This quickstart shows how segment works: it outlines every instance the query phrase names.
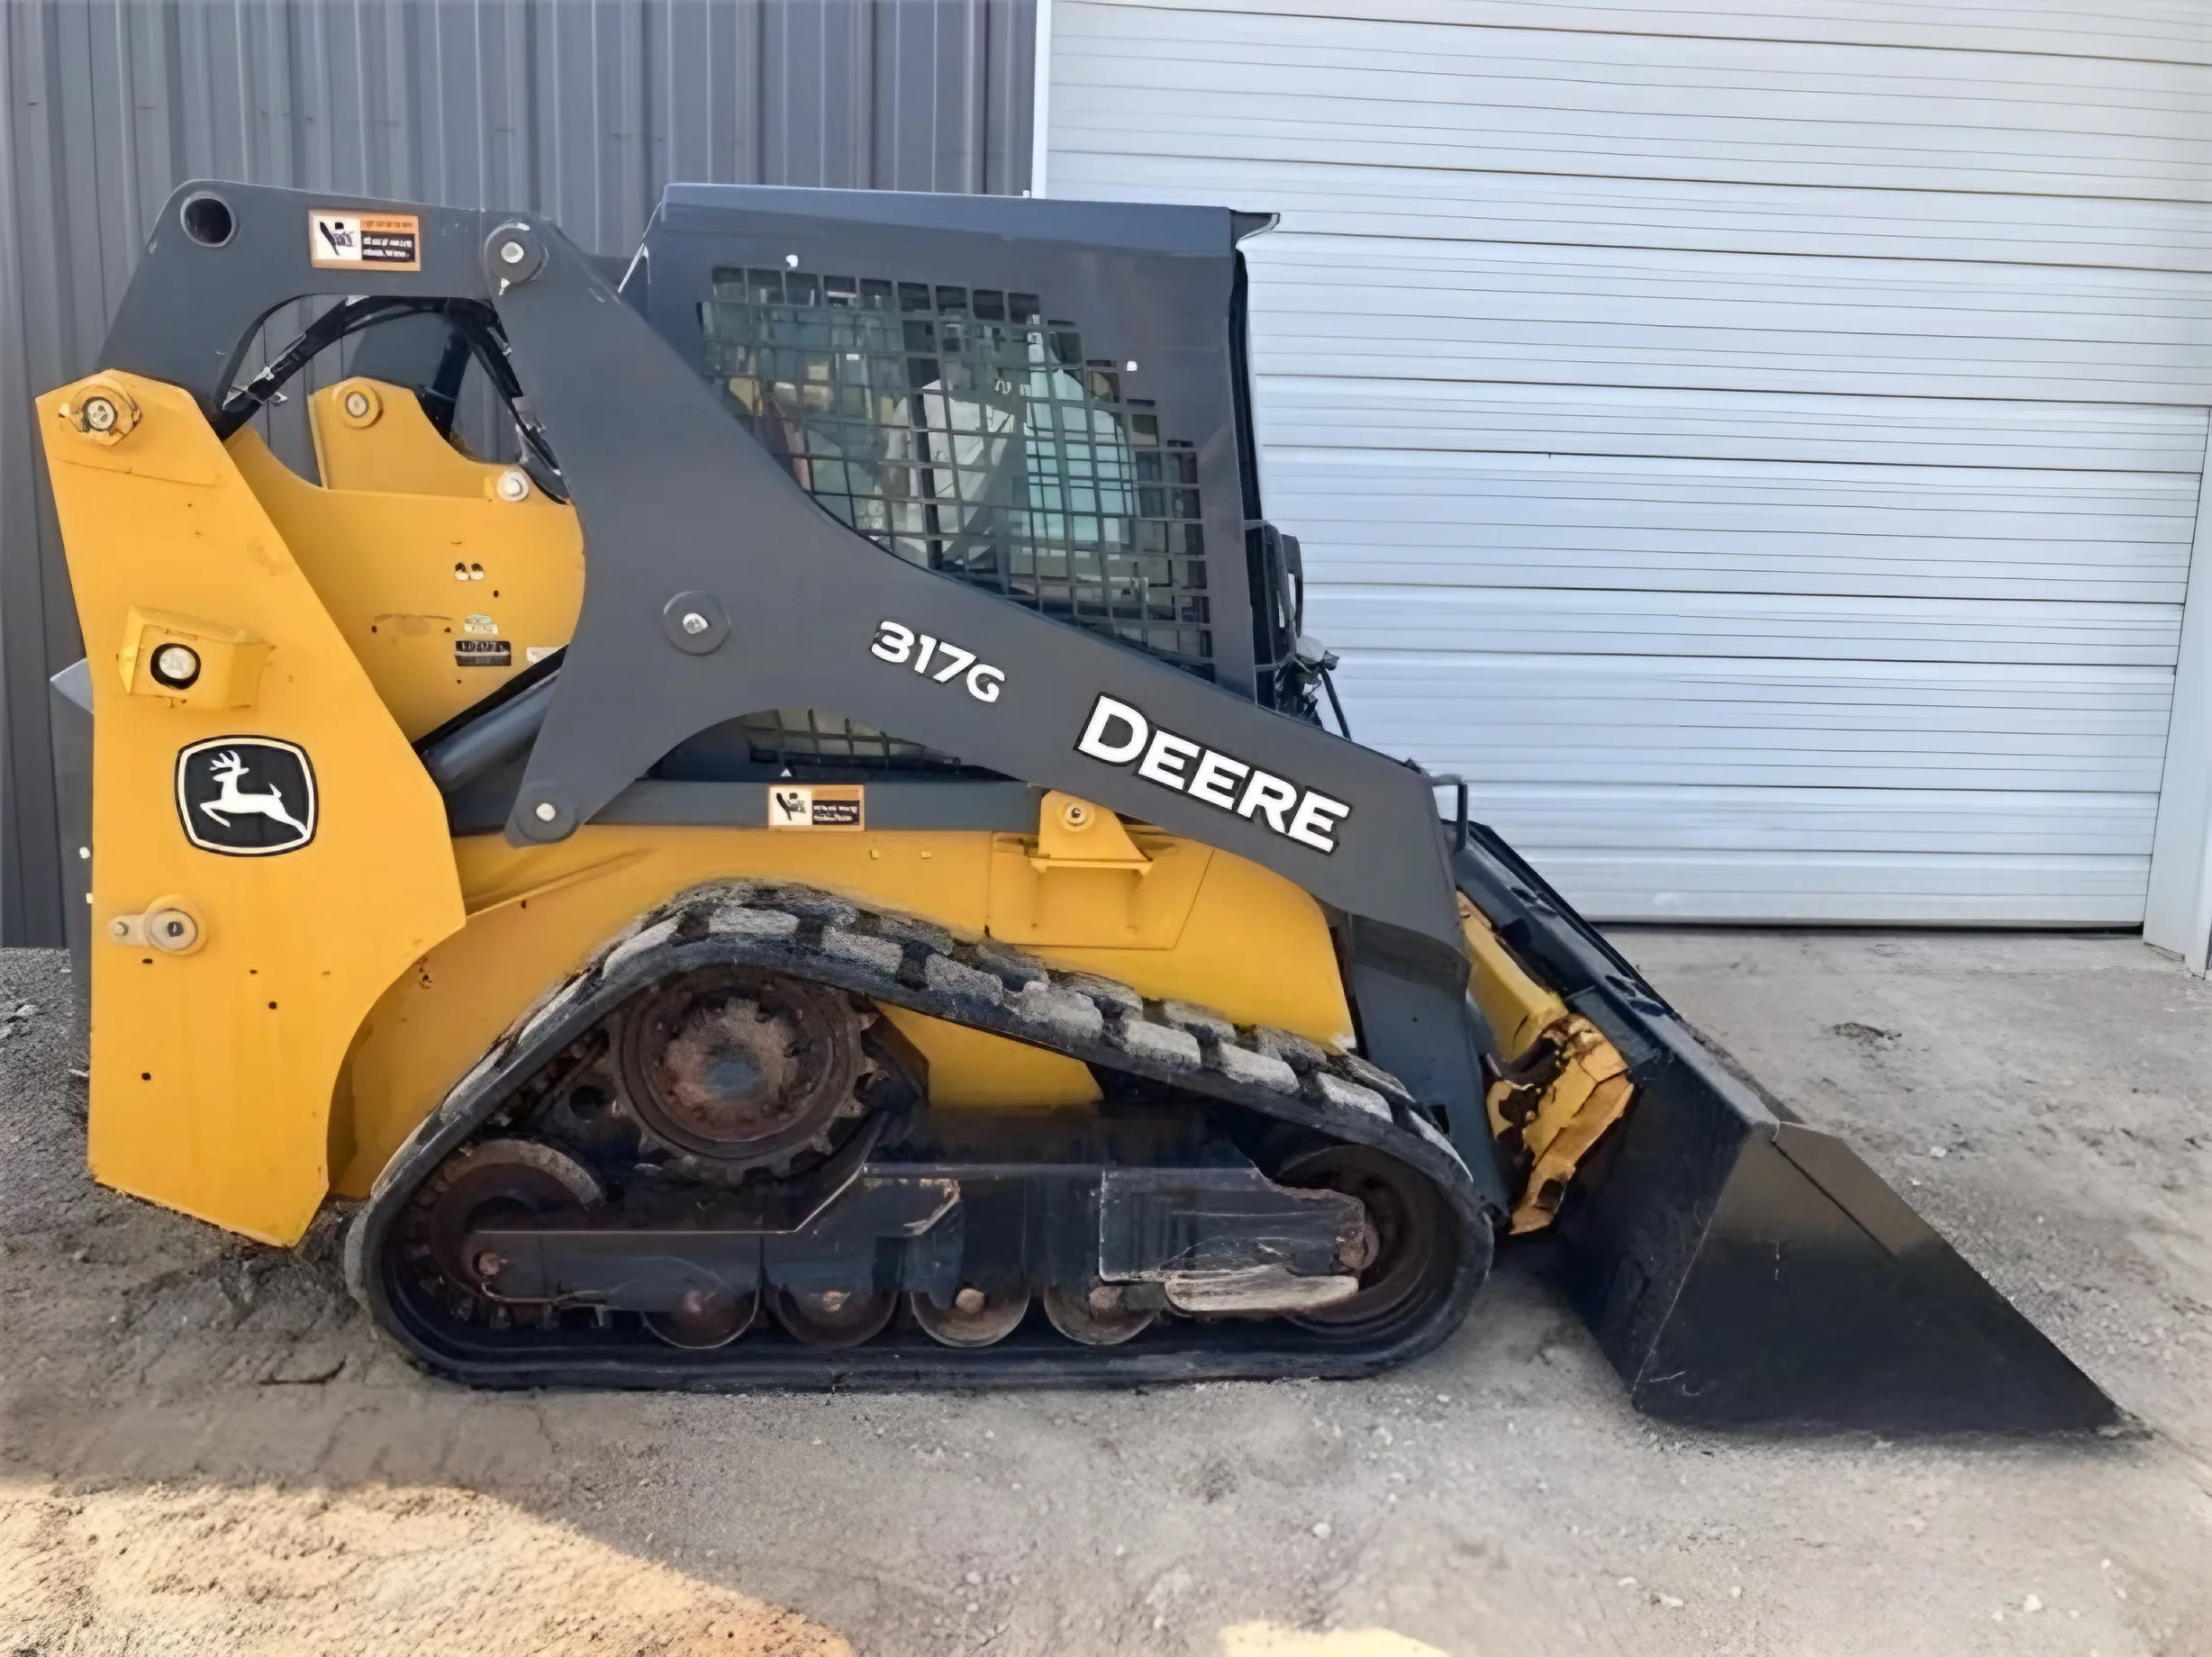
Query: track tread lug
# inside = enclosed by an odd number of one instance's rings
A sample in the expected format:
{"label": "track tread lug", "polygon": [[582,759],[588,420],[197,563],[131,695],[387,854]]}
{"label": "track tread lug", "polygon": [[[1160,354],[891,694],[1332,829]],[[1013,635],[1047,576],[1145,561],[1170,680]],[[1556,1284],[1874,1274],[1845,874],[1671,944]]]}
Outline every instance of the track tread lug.
{"label": "track tread lug", "polygon": [[1050,982],[1050,971],[1043,962],[1031,955],[994,942],[988,941],[971,946],[969,953],[974,965],[997,977],[1008,989],[1017,991],[1033,982]]}
{"label": "track tread lug", "polygon": [[1146,1001],[1139,992],[1127,984],[1094,973],[1056,973],[1053,975],[1060,986],[1090,999],[1110,1016],[1143,1017]]}
{"label": "track tread lug", "polygon": [[1216,1069],[1231,1082],[1264,1089],[1272,1092],[1292,1096],[1301,1092],[1300,1080],[1292,1066],[1282,1058],[1226,1042],[1217,1043],[1210,1055],[1210,1068]]}
{"label": "track tread lug", "polygon": [[767,941],[785,941],[795,937],[801,923],[799,916],[784,910],[733,907],[718,910],[708,918],[709,936],[751,938]]}
{"label": "track tread lug", "polygon": [[896,939],[854,931],[847,928],[825,928],[822,937],[822,951],[832,957],[857,962],[894,977],[899,972],[904,958],[904,946]]}
{"label": "track tread lug", "polygon": [[1211,1009],[1176,1000],[1164,1000],[1159,1004],[1160,1016],[1167,1022],[1188,1030],[1202,1038],[1210,1037],[1219,1041],[1235,1041],[1237,1029],[1232,1021]]}
{"label": "track tread lug", "polygon": [[934,954],[926,958],[922,973],[925,987],[960,1002],[973,1002],[994,1009],[1003,1002],[1007,988],[1000,978],[947,955]]}
{"label": "track tread lug", "polygon": [[1392,1120],[1390,1104],[1380,1092],[1344,1079],[1327,1071],[1316,1070],[1304,1078],[1305,1095],[1316,1102],[1340,1110],[1355,1110],[1384,1121]]}
{"label": "track tread lug", "polygon": [[1351,1081],[1387,1098],[1410,1105],[1416,1102],[1412,1095],[1396,1077],[1356,1054],[1341,1050],[1334,1055],[1336,1068]]}
{"label": "track tread lug", "polygon": [[1005,1005],[1020,1021],[1053,1033],[1064,1040],[1077,1043],[1096,1042],[1104,1033],[1104,1017],[1092,999],[1061,988],[1047,979],[1026,983],[1019,993],[1008,999]]}
{"label": "track tread lug", "polygon": [[1185,1029],[1136,1019],[1124,1019],[1119,1022],[1113,1033],[1115,1041],[1124,1053],[1166,1065],[1193,1069],[1201,1068],[1204,1057],[1197,1037]]}
{"label": "track tread lug", "polygon": [[1295,1033],[1267,1027],[1255,1027],[1251,1033],[1251,1044],[1257,1052],[1281,1060],[1299,1073],[1327,1065],[1331,1054],[1319,1044]]}

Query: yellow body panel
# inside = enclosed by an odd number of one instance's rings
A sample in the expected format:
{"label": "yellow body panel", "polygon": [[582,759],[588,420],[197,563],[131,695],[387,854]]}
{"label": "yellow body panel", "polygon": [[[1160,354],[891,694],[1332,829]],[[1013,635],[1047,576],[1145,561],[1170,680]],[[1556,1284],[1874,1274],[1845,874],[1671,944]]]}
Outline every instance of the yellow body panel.
{"label": "yellow body panel", "polygon": [[994,850],[991,881],[992,930],[995,936],[1025,948],[1044,948],[1064,944],[1111,944],[1139,951],[1173,949],[1183,935],[1214,856],[1212,847],[1137,828],[1127,837],[1148,860],[1142,866],[1102,867],[1083,863],[1064,865],[1037,855],[1035,843],[1022,837],[1002,836]]}
{"label": "yellow body panel", "polygon": [[[464,922],[442,801],[285,539],[186,394],[123,374],[104,374],[40,398],[38,409],[95,696],[91,1162],[101,1181],[267,1241],[295,1241],[324,1197],[330,1110],[340,1067],[361,1019],[397,974]],[[318,807],[313,840],[282,856],[235,856],[195,848],[180,828],[176,776],[180,749],[209,738],[251,734],[298,744],[312,759]],[[247,705],[200,706],[121,667],[135,610],[140,633],[188,618],[210,637],[267,647]],[[159,899],[169,899],[199,922],[198,947],[180,954],[108,940]],[[130,405],[122,437],[83,431],[72,414],[92,396]]]}
{"label": "yellow body panel", "polygon": [[[445,495],[476,500],[494,499],[498,478],[508,467],[475,458],[436,431],[412,390],[355,376],[312,394],[307,406],[319,475],[326,488],[343,491]],[[356,400],[367,406],[361,413],[351,412]]]}
{"label": "yellow body panel", "polygon": [[[1259,865],[1201,845],[1133,825],[1130,838],[1155,860],[1157,882],[1178,862],[1195,868],[1198,875],[1174,936],[1149,937],[1116,927],[1120,911],[1110,898],[1099,898],[1104,914],[1091,931],[1062,931],[1049,943],[1022,935],[1031,911],[1025,901],[1009,908],[1002,877],[1010,863],[1026,860],[1027,837],[994,837],[988,931],[1054,964],[1122,980],[1149,997],[1183,999],[1214,1007],[1241,1022],[1272,1025],[1325,1042],[1351,1044],[1353,1025],[1330,935],[1319,906],[1301,888]],[[1084,877],[1055,872],[1045,883]]]}
{"label": "yellow body panel", "polygon": [[[367,1019],[350,1066],[349,1107],[333,1118],[331,1158],[341,1194],[361,1195],[403,1137],[519,1013],[631,919],[679,892],[710,880],[748,875],[804,883],[931,919],[970,939],[997,931],[993,914],[994,860],[1025,839],[984,832],[828,834],[663,827],[591,826],[559,845],[519,849],[491,835],[453,842],[469,910],[467,924],[396,982]],[[1351,1022],[1324,915],[1303,890],[1254,864],[1213,852],[1174,947],[1034,946],[1034,953],[1056,965],[1118,976],[1148,995],[1204,1002],[1243,1022],[1267,1023],[1325,1041],[1348,1041]],[[933,1039],[927,1031],[918,1044],[930,1059],[933,1100],[972,1105],[1073,1103],[1096,1097],[1069,1073],[994,1037]],[[1139,841],[1172,850],[1168,837],[1139,833]],[[1026,1076],[1045,1091],[1032,1096],[1018,1083]]]}
{"label": "yellow body panel", "polygon": [[1102,1099],[1101,1091],[1087,1065],[1068,1056],[898,1008],[884,1008],[884,1015],[922,1054],[929,1067],[929,1103],[947,1109],[1047,1109],[1090,1106]]}
{"label": "yellow body panel", "polygon": [[[673,827],[588,826],[565,843],[517,849],[497,835],[449,838],[441,800],[407,744],[527,666],[527,645],[566,643],[580,604],[584,556],[574,511],[518,486],[437,437],[411,393],[355,380],[317,394],[312,406],[324,488],[292,474],[249,430],[220,444],[186,394],[159,384],[101,375],[102,427],[67,412],[86,386],[53,393],[40,405],[95,691],[95,932],[94,1001],[92,1161],[103,1181],[269,1241],[296,1239],[327,1190],[361,1196],[409,1132],[512,1020],[637,915],[704,881],[756,876],[804,883],[1029,949],[1049,961],[1329,1042],[1349,1042],[1352,1024],[1325,917],[1306,892],[1256,865],[1050,794],[1037,833],[814,833]],[[280,856],[227,856],[190,846],[178,825],[178,751],[206,738],[250,734],[296,743],[311,756],[321,807],[312,841]],[[896,1010],[889,1016],[929,1059],[933,1104],[1031,1109],[1096,1103],[1098,1083],[1079,1062]],[[184,690],[165,687],[148,664],[171,642],[197,651],[204,677]],[[452,643],[471,636],[512,643],[507,669],[456,668]]]}
{"label": "yellow body panel", "polygon": [[[506,503],[480,489],[475,495],[326,489],[298,477],[248,428],[230,439],[230,452],[407,738],[420,737],[493,692],[529,665],[529,652],[563,647],[572,635],[581,602],[584,571],[581,532],[575,511],[534,491],[522,502]],[[442,448],[410,394],[394,394],[376,430],[415,421],[430,442]],[[465,642],[509,647],[504,666],[457,666],[455,645]],[[447,451],[456,463],[492,473],[501,471]]]}

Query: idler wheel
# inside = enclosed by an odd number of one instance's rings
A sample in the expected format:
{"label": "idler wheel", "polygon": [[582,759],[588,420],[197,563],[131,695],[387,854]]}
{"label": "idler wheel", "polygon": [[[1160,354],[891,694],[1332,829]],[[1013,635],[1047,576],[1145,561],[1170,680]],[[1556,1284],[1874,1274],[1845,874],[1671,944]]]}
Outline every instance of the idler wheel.
{"label": "idler wheel", "polygon": [[1301,1313],[1291,1321],[1307,1328],[1344,1334],[1366,1333],[1421,1299],[1421,1291],[1450,1271],[1450,1262],[1437,1240],[1447,1234],[1448,1218],[1441,1196],[1417,1170],[1373,1147],[1337,1144],[1292,1159],[1274,1178],[1285,1186],[1331,1191],[1358,1199],[1365,1212],[1364,1232],[1342,1265],[1357,1272],[1360,1287],[1352,1296],[1328,1308]]}
{"label": "idler wheel", "polygon": [[1134,1338],[1155,1322],[1156,1312],[1128,1308],[1121,1288],[1096,1280],[1074,1292],[1056,1283],[1045,1286],[1041,1298],[1048,1321],[1061,1335],[1079,1344],[1094,1346],[1116,1345]]}
{"label": "idler wheel", "polygon": [[795,1293],[788,1290],[777,1290],[771,1303],[776,1321],[799,1342],[811,1347],[834,1350],[856,1346],[874,1337],[888,1325],[898,1303],[895,1294],[881,1291],[865,1295],[839,1290]]}
{"label": "idler wheel", "polygon": [[686,1350],[713,1350],[730,1344],[747,1332],[756,1321],[762,1299],[757,1288],[742,1291],[725,1287],[714,1289],[695,1288],[685,1291],[676,1307],[668,1311],[643,1315],[645,1328],[668,1345]]}
{"label": "idler wheel", "polygon": [[705,968],[665,981],[648,993],[623,1024],[620,1064],[626,1091],[643,1127],[669,1148],[736,1170],[775,1163],[811,1145],[823,1150],[830,1124],[841,1114],[858,1114],[853,1091],[864,1067],[861,1018],[840,991],[757,969],[735,966]]}
{"label": "idler wheel", "polygon": [[495,1299],[498,1272],[505,1263],[485,1254],[471,1257],[465,1240],[478,1227],[501,1218],[532,1217],[597,1208],[604,1199],[597,1179],[583,1164],[551,1145],[524,1139],[493,1139],[466,1147],[442,1164],[420,1203],[421,1236],[440,1275],[449,1284]]}
{"label": "idler wheel", "polygon": [[917,1290],[908,1297],[916,1321],[931,1338],[948,1347],[971,1348],[988,1346],[1006,1337],[1020,1324],[1028,1310],[1030,1298],[1026,1289],[1009,1294],[992,1294],[972,1285],[958,1290],[950,1306],[940,1306],[927,1294]]}

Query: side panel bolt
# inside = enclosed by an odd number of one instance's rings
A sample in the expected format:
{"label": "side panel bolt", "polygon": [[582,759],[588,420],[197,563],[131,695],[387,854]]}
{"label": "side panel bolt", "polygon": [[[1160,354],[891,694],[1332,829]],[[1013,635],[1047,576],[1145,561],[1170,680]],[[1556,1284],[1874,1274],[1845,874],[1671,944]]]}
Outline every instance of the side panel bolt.
{"label": "side panel bolt", "polygon": [[539,821],[550,823],[556,819],[558,813],[556,806],[549,801],[542,801],[534,808],[534,815]]}
{"label": "side panel bolt", "polygon": [[688,590],[672,594],[661,608],[660,623],[665,636],[676,648],[693,656],[708,656],[721,647],[730,634],[730,624],[723,605],[712,593]]}
{"label": "side panel bolt", "polygon": [[527,253],[523,246],[517,241],[508,240],[500,248],[500,258],[508,265],[518,265],[525,259]]}

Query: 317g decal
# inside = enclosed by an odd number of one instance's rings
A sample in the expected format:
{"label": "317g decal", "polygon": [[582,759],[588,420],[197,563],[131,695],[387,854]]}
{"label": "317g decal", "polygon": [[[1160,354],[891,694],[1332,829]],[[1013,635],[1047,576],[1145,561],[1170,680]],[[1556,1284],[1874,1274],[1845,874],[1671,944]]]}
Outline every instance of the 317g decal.
{"label": "317g decal", "polygon": [[980,702],[996,702],[1006,676],[1001,668],[981,662],[975,652],[889,620],[881,620],[870,652],[882,660],[897,665],[911,664],[914,672],[944,684],[964,677],[966,690]]}

